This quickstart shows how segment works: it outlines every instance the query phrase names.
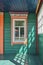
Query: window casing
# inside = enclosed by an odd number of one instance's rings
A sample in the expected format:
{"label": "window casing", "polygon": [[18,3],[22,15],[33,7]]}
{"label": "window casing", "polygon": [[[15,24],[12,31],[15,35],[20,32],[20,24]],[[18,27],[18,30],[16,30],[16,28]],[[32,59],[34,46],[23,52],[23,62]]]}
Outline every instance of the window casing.
{"label": "window casing", "polygon": [[43,34],[43,5],[42,5],[38,14],[38,34]]}
{"label": "window casing", "polygon": [[43,32],[43,16],[38,22],[38,34],[42,34]]}
{"label": "window casing", "polygon": [[24,42],[25,41],[27,37],[26,32],[26,20],[24,19],[13,19],[12,26],[13,24],[12,31],[12,41],[13,43],[18,42]]}

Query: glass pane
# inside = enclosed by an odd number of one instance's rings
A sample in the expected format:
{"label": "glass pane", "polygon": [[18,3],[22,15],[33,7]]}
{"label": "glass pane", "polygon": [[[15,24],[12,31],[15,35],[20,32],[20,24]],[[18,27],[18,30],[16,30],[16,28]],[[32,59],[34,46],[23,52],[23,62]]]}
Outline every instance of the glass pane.
{"label": "glass pane", "polygon": [[20,37],[24,37],[24,28],[20,28]]}
{"label": "glass pane", "polygon": [[20,38],[20,40],[24,40],[24,36],[23,38]]}
{"label": "glass pane", "polygon": [[15,26],[24,26],[24,21],[15,21]]}
{"label": "glass pane", "polygon": [[15,40],[19,40],[19,37],[15,37]]}
{"label": "glass pane", "polygon": [[42,34],[43,32],[43,24],[42,26]]}
{"label": "glass pane", "polygon": [[15,38],[18,37],[19,37],[19,28],[17,26],[15,29]]}
{"label": "glass pane", "polygon": [[38,24],[38,28],[39,27],[42,25],[41,20]]}
{"label": "glass pane", "polygon": [[42,30],[41,31],[41,26],[38,30],[38,33],[41,34]]}

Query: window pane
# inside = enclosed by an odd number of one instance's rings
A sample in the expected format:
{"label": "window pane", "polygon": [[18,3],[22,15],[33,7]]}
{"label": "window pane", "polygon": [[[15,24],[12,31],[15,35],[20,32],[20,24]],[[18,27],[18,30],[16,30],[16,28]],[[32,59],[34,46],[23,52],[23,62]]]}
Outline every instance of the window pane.
{"label": "window pane", "polygon": [[43,24],[42,26],[42,34],[43,32]]}
{"label": "window pane", "polygon": [[15,21],[15,26],[24,26],[24,21]]}
{"label": "window pane", "polygon": [[15,29],[15,37],[19,37],[19,28],[17,26]]}
{"label": "window pane", "polygon": [[19,39],[23,41],[24,39],[24,37],[22,37]]}
{"label": "window pane", "polygon": [[20,28],[20,37],[24,37],[24,28]]}
{"label": "window pane", "polygon": [[42,33],[41,26],[38,30],[38,33],[41,34]]}
{"label": "window pane", "polygon": [[19,37],[15,37],[15,40],[19,40]]}
{"label": "window pane", "polygon": [[41,20],[38,24],[38,26],[39,28],[42,24]]}

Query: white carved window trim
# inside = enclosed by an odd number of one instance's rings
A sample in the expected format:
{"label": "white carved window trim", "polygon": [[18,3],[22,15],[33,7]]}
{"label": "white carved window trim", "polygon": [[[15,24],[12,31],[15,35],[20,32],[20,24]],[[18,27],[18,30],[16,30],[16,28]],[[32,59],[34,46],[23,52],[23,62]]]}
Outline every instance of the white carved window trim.
{"label": "white carved window trim", "polygon": [[[24,42],[25,40],[26,38],[27,40],[27,36],[26,31],[27,33],[26,24],[26,19],[13,19],[12,24],[12,31],[11,29],[12,33],[12,39],[11,39],[13,43],[16,42]],[[14,26],[15,22],[16,21],[20,20],[18,21],[24,21],[24,41],[18,41],[20,40],[16,41],[15,40],[14,36],[15,38],[15,33],[14,35],[15,31],[14,33],[15,27],[14,29],[15,24]]]}

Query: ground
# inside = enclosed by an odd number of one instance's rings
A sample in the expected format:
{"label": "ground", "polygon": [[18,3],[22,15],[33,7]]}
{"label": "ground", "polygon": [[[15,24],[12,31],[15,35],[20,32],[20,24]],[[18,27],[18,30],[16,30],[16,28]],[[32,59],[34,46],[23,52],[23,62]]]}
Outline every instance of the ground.
{"label": "ground", "polygon": [[[16,54],[10,54],[12,55],[8,54],[10,55],[6,54],[8,55],[0,55],[0,65],[42,65],[40,61],[38,56],[34,55],[27,55],[27,56],[20,54],[14,55]],[[2,59],[3,59],[3,60],[2,61]]]}
{"label": "ground", "polygon": [[30,55],[30,53],[27,54],[27,46],[26,45],[22,45],[24,46],[20,46],[22,47],[20,48],[18,53],[16,54],[12,53],[14,54],[8,54],[0,55],[0,65],[42,65],[40,60],[38,56],[36,55]]}

